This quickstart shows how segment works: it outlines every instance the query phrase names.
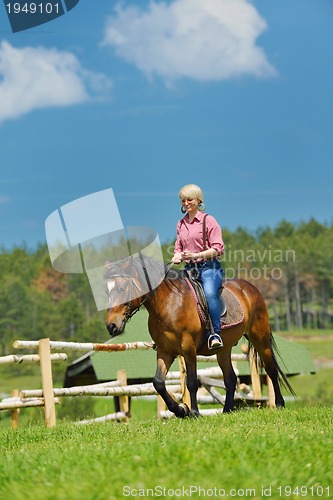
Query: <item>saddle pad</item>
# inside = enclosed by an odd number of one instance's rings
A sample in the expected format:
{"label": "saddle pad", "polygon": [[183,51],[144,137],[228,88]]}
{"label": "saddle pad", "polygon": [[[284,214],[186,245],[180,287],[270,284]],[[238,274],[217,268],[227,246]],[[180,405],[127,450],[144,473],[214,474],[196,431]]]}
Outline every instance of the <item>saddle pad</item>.
{"label": "saddle pad", "polygon": [[[227,288],[223,287],[220,296],[221,318],[221,329],[226,329],[237,325],[243,322],[244,318],[244,312],[238,299],[234,293]],[[206,301],[201,283],[192,279],[189,275],[185,279],[194,298],[197,304],[198,313],[203,324],[207,324],[207,318],[208,310]]]}
{"label": "saddle pad", "polygon": [[225,287],[223,287],[222,292],[222,296],[226,304],[227,311],[225,315],[221,317],[221,329],[226,329],[238,325],[244,321],[244,312],[242,307],[237,297],[232,291]]}

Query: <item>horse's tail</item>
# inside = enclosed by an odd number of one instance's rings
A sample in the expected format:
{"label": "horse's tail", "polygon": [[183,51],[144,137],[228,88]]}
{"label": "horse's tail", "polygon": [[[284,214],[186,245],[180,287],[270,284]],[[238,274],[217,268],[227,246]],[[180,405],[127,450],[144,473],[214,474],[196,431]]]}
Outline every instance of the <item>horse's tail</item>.
{"label": "horse's tail", "polygon": [[278,362],[277,358],[278,356],[285,367],[286,368],[287,368],[284,362],[280,352],[278,348],[274,337],[271,328],[270,329],[270,345],[274,362],[278,371],[279,377],[280,380],[283,386],[296,398],[296,394],[294,390],[290,384],[284,372],[281,368]]}
{"label": "horse's tail", "polygon": [[[287,368],[280,353],[273,335],[271,327],[270,328],[270,346],[272,354],[272,358],[278,373],[279,380],[284,387],[296,398],[296,394],[289,382],[284,372],[281,368],[278,361],[277,357],[279,357],[285,368]],[[247,339],[250,348],[251,346],[254,350],[256,355],[254,358],[254,363],[256,361],[258,373],[260,368],[259,365],[259,359],[258,353],[256,349],[251,342],[247,334],[243,335]]]}

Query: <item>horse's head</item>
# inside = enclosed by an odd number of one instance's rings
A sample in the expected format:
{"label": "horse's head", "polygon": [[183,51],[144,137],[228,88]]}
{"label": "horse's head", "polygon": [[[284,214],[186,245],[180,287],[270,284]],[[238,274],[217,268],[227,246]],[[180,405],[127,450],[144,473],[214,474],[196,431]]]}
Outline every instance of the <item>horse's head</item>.
{"label": "horse's head", "polygon": [[132,272],[128,265],[120,267],[106,260],[105,267],[106,293],[108,297],[108,305],[106,321],[106,327],[112,338],[123,333],[127,322],[131,317],[138,306],[140,301],[138,299],[143,293],[136,277]]}
{"label": "horse's head", "polygon": [[130,303],[109,308],[107,311],[106,323],[106,327],[111,337],[114,337],[123,333],[126,325],[127,321],[128,312],[130,308]]}

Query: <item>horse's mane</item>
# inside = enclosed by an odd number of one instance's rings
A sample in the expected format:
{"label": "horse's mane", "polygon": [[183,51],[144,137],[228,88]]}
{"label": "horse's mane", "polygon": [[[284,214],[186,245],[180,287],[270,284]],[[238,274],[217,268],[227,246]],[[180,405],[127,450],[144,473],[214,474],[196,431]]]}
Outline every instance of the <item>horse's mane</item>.
{"label": "horse's mane", "polygon": [[170,268],[170,264],[165,264],[155,258],[141,254],[136,254],[132,256],[115,262],[110,262],[106,265],[104,277],[106,280],[114,276],[137,276],[140,283],[146,283],[146,272],[151,282],[164,281],[170,290],[175,289],[182,293],[182,285],[185,281],[184,273],[183,271]]}

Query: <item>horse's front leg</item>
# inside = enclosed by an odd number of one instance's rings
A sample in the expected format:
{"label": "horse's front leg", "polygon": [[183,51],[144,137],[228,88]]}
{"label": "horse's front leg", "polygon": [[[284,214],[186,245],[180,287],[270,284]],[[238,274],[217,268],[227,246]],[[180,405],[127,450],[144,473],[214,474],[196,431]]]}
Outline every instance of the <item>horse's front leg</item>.
{"label": "horse's front leg", "polygon": [[167,391],[165,383],[166,376],[171,365],[175,358],[165,353],[161,353],[157,349],[157,369],[153,380],[153,384],[155,388],[166,404],[168,409],[176,415],[176,417],[183,418],[187,416],[187,413],[184,407],[180,406],[170,395]]}

